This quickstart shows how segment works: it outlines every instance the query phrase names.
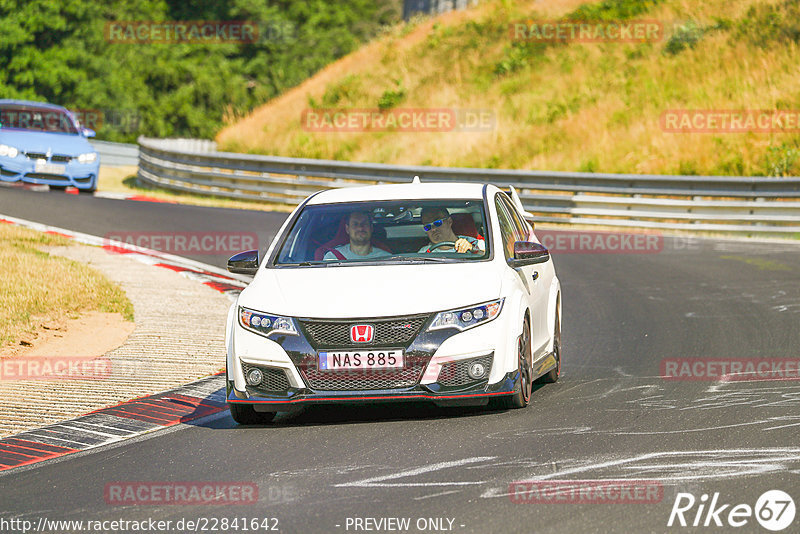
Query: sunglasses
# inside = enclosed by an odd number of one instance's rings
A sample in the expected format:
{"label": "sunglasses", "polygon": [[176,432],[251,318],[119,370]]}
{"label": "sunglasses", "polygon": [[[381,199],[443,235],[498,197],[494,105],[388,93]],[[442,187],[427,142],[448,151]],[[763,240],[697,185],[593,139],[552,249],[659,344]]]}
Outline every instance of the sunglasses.
{"label": "sunglasses", "polygon": [[428,232],[434,227],[438,227],[442,226],[442,225],[447,218],[448,217],[445,218],[436,220],[431,223],[423,225],[423,227],[424,231]]}

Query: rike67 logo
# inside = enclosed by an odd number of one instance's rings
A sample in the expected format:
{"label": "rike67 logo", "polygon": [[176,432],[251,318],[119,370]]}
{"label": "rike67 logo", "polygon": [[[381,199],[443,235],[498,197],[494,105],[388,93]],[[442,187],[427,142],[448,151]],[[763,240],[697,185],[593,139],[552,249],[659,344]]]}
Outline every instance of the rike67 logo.
{"label": "rike67 logo", "polygon": [[702,494],[698,500],[692,493],[678,493],[672,508],[668,521],[666,526],[721,527],[725,526],[736,528],[747,525],[753,517],[764,528],[771,531],[781,531],[788,528],[794,521],[796,510],[794,501],[790,495],[780,490],[769,490],[762,494],[757,500],[754,507],[744,503],[736,505],[721,502],[719,492],[715,492],[709,502],[709,494]]}

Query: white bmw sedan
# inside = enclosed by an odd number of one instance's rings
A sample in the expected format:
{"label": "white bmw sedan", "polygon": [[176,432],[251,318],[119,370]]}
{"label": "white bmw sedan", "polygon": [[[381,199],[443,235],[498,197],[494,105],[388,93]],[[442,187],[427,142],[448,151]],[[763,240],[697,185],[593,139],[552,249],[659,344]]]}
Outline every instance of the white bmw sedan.
{"label": "white bmw sedan", "polygon": [[229,311],[226,333],[227,356],[226,369],[227,399],[232,416],[240,424],[268,423],[276,413],[315,403],[366,403],[428,400],[440,405],[483,405],[494,399],[503,406],[521,408],[528,405],[534,382],[556,382],[561,370],[561,290],[551,257],[537,239],[515,190],[508,194],[489,184],[415,183],[345,188],[316,193],[305,200],[287,219],[262,259],[256,250],[239,253],[228,262],[229,271],[255,275]]}

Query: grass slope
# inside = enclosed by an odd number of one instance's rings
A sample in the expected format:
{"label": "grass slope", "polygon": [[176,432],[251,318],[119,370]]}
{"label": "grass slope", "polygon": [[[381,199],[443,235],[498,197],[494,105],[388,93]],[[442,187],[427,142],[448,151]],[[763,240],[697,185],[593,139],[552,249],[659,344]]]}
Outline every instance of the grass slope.
{"label": "grass slope", "polygon": [[[800,53],[800,8],[795,0],[607,0],[601,3],[564,0],[550,2],[487,0],[467,11],[447,14],[432,20],[397,26],[393,32],[330,65],[315,76],[253,112],[249,117],[222,130],[217,137],[221,150],[289,156],[408,164],[610,172],[730,175],[800,175],[800,136],[796,133],[666,133],[658,122],[663,112],[672,109],[800,109]],[[326,133],[305,131],[301,126],[301,113],[308,108],[379,108],[474,108],[492,110],[498,122],[494,130],[483,132],[398,132]],[[509,23],[530,19],[612,20],[625,19],[656,19],[665,23],[666,39],[651,43],[515,43],[510,40]]]}

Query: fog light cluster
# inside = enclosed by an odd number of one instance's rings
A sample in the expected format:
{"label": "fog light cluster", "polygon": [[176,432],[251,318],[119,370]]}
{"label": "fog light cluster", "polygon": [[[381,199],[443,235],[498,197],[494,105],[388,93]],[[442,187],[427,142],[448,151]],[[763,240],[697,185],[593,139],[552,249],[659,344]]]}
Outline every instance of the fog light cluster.
{"label": "fog light cluster", "polygon": [[239,312],[240,324],[246,329],[265,336],[275,333],[281,333],[291,335],[298,335],[294,322],[291,318],[273,315],[255,311],[240,307]]}
{"label": "fog light cluster", "polygon": [[247,383],[252,386],[258,385],[262,382],[263,374],[261,370],[257,368],[252,368],[247,372],[246,379]]}
{"label": "fog light cluster", "polygon": [[502,307],[503,299],[499,299],[491,302],[457,310],[442,312],[437,314],[428,330],[433,330],[445,328],[455,328],[459,330],[465,330],[492,320],[498,315]]}
{"label": "fog light cluster", "polygon": [[467,372],[470,378],[477,380],[482,378],[486,375],[487,369],[485,365],[479,362],[476,362],[469,365]]}

